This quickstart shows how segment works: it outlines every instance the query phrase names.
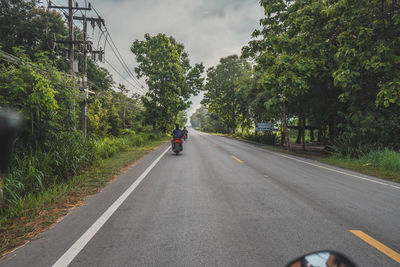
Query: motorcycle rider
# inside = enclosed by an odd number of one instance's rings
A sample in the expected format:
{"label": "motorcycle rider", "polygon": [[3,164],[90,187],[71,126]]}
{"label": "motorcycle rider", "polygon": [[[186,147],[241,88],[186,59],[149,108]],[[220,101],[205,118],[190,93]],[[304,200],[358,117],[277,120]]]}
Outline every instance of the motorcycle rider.
{"label": "motorcycle rider", "polygon": [[[179,128],[179,124],[174,125],[176,126],[176,127],[171,134],[173,138],[171,141],[171,144],[174,151],[175,146],[174,141],[174,139],[181,139],[183,137],[183,133]],[[181,145],[181,150],[183,147],[181,143]]]}
{"label": "motorcycle rider", "polygon": [[186,140],[188,132],[188,131],[186,127],[186,125],[183,130],[181,131],[183,131],[183,135],[185,138]]}
{"label": "motorcycle rider", "polygon": [[183,134],[182,130],[179,129],[179,124],[175,124],[176,128],[173,131],[171,135],[174,137],[172,138],[182,138]]}

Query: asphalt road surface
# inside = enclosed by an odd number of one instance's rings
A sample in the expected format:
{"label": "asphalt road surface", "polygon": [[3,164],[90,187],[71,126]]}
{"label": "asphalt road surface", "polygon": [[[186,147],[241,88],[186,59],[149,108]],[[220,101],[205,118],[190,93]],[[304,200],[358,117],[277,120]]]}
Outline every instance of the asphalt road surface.
{"label": "asphalt road surface", "polygon": [[400,185],[383,180],[334,167],[291,155],[276,153],[248,143],[198,132],[192,130],[181,154],[177,156],[168,148],[168,143],[146,156],[97,195],[90,197],[82,207],[73,210],[59,223],[36,239],[2,259],[1,266],[66,266],[75,266],[283,266],[296,257],[311,251],[329,249],[347,254],[359,266],[400,266]]}

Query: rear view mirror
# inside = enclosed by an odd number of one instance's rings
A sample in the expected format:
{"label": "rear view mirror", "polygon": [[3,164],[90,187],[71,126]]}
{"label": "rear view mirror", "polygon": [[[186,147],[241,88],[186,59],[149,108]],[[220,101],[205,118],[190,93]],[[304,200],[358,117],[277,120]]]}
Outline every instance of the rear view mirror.
{"label": "rear view mirror", "polygon": [[356,265],[346,256],[340,253],[331,251],[317,251],[319,252],[314,252],[303,256],[296,259],[287,265],[286,267],[356,267]]}

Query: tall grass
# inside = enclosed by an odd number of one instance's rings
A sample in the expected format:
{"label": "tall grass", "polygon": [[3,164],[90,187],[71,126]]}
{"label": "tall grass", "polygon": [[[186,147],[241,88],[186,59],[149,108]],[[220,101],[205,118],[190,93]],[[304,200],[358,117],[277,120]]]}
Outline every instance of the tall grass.
{"label": "tall grass", "polygon": [[396,182],[400,182],[400,152],[393,149],[385,148],[380,149],[372,149],[362,154],[357,157],[352,157],[348,156],[344,158],[342,154],[338,153],[333,154],[331,157],[320,160],[326,163],[335,165],[341,167],[351,169],[363,173],[380,177],[388,179]]}
{"label": "tall grass", "polygon": [[149,140],[159,139],[162,135],[161,133],[142,134],[130,134],[120,138],[108,137],[101,139],[84,138],[79,134],[64,133],[60,135],[53,143],[47,151],[28,149],[23,153],[15,154],[9,173],[5,176],[3,184],[3,201],[1,209],[1,214],[8,217],[12,216],[14,212],[14,207],[20,206],[21,202],[24,198],[34,199],[36,194],[63,183],[82,172],[86,168],[94,164],[96,161],[110,157],[133,146],[140,146]]}
{"label": "tall grass", "polygon": [[400,152],[392,150],[386,148],[384,149],[371,151],[363,155],[357,159],[351,159],[349,158],[346,160],[351,161],[357,161],[362,165],[371,166],[376,167],[382,170],[399,171],[400,171]]}

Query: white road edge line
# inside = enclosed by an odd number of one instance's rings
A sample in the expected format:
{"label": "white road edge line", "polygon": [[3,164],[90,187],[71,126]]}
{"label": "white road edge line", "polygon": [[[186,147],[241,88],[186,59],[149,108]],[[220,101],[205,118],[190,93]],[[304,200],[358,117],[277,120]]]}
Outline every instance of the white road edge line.
{"label": "white road edge line", "polygon": [[170,148],[168,147],[149,167],[145,170],[125,192],[109,207],[83,235],[51,266],[55,267],[68,266],[79,253],[87,244],[112,215],[127,198],[135,189],[147,175],[155,166]]}
{"label": "white road edge line", "polygon": [[369,181],[375,183],[383,185],[392,187],[393,188],[400,189],[400,187],[386,183],[378,181],[364,177],[352,174],[334,169],[319,165],[315,164],[305,161],[291,157],[279,153],[273,152],[271,150],[271,153],[296,161],[316,167],[317,167],[335,172],[346,175],[354,177],[360,179]]}

